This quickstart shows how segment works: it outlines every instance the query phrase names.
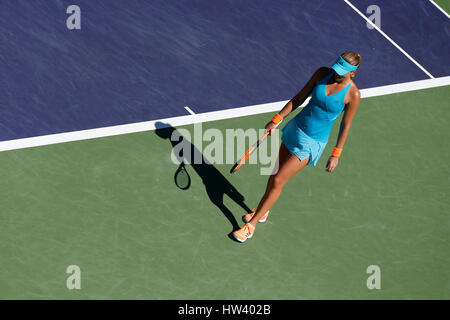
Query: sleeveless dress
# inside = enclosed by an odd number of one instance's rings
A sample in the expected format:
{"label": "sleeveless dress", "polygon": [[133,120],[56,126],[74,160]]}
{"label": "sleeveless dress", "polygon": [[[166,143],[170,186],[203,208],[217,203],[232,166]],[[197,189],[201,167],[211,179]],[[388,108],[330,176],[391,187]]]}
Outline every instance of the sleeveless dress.
{"label": "sleeveless dress", "polygon": [[333,73],[331,73],[317,83],[312,92],[311,98],[308,104],[292,119],[282,128],[282,141],[290,152],[295,155],[301,160],[311,158],[308,164],[312,164],[315,167],[328,141],[332,127],[334,122],[345,108],[344,100],[347,93],[351,86],[351,82],[342,90],[334,94],[326,96],[326,86]]}

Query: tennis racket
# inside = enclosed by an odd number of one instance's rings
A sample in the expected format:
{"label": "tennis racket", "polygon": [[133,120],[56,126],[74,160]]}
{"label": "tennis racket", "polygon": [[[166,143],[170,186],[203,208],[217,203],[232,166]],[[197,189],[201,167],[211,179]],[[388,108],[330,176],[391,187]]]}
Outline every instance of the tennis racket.
{"label": "tennis racket", "polygon": [[230,172],[231,174],[237,171],[249,158],[251,154],[255,151],[268,135],[269,135],[270,131],[266,131],[266,133],[253,145],[248,149],[245,153],[235,164],[231,169]]}

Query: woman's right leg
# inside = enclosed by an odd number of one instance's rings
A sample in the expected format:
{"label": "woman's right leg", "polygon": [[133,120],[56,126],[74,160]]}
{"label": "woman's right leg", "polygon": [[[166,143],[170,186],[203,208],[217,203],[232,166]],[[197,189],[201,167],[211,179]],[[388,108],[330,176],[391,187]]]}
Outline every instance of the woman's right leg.
{"label": "woman's right leg", "polygon": [[265,193],[260,201],[259,205],[257,206],[259,207],[265,198],[272,186],[274,178],[276,174],[284,163],[288,158],[290,154],[290,153],[286,146],[282,143],[281,144],[278,159],[278,170],[274,173],[270,175],[267,184],[266,188]]}
{"label": "woman's right leg", "polygon": [[277,201],[286,182],[307,165],[310,159],[308,158],[301,160],[296,156],[290,153],[283,143],[280,148],[279,159],[279,169],[277,173],[270,176],[266,189],[266,191],[261,200],[250,222],[254,228],[257,223],[262,217]]}

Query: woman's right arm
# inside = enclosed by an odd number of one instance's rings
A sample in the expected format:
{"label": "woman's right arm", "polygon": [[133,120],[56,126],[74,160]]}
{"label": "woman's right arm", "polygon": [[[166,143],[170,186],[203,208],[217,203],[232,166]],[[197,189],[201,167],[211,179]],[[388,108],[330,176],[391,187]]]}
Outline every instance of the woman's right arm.
{"label": "woman's right arm", "polygon": [[302,89],[291,99],[279,113],[283,118],[284,118],[301,105],[308,97],[311,93],[318,81],[324,77],[329,72],[329,68],[325,67],[320,67],[322,68],[317,69],[314,73],[310,79]]}
{"label": "woman's right arm", "polygon": [[[278,114],[284,119],[293,111],[301,105],[307,98],[311,94],[313,89],[319,80],[323,78],[326,74],[330,72],[328,67],[322,67],[317,69],[309,80],[303,88],[288,102]],[[271,120],[266,126],[266,130],[273,130],[276,126]]]}

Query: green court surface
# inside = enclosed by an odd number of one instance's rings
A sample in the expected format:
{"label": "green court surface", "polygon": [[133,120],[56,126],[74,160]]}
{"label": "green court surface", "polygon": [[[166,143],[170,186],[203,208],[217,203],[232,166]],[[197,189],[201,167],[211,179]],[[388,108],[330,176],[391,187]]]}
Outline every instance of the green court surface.
{"label": "green court surface", "polygon": [[[253,238],[242,244],[231,240],[227,235],[233,230],[232,219],[224,214],[228,209],[241,227],[244,210],[227,195],[243,196],[248,207],[255,207],[263,193],[268,176],[259,175],[259,165],[245,165],[234,175],[229,174],[230,164],[196,167],[186,166],[192,180],[189,190],[181,190],[173,183],[176,166],[170,159],[172,145],[153,131],[4,152],[0,153],[1,170],[0,253],[0,299],[450,299],[449,242],[450,222],[449,217],[449,110],[450,90],[449,86],[364,99],[357,111],[338,167],[331,174],[324,169],[337,137],[341,117],[336,120],[329,142],[316,168],[309,165],[288,182],[279,201],[273,208],[267,222],[259,225]],[[259,115],[205,123],[202,128],[261,128],[273,114]],[[66,285],[68,265],[78,265],[81,269],[81,290],[68,290]],[[366,284],[369,265],[378,265],[381,271],[381,290],[369,290]]]}
{"label": "green court surface", "polygon": [[439,6],[449,14],[450,12],[450,0],[434,0],[437,5]]}

